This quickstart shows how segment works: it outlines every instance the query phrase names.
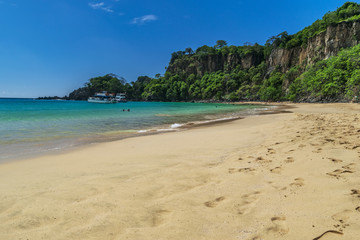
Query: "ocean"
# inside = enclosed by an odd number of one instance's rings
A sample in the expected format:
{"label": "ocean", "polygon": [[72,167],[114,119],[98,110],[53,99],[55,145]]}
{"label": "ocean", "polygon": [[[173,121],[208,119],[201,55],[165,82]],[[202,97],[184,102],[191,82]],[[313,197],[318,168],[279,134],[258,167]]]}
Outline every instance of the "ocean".
{"label": "ocean", "polygon": [[45,100],[23,99],[10,99],[0,98],[0,163],[12,159],[19,159],[39,155],[53,151],[68,149],[81,145],[104,141],[110,141],[151,132],[174,131],[185,124],[212,121],[219,119],[235,118],[254,113],[262,106],[209,103],[178,103],[156,102],[132,102],[112,104],[103,104],[89,103],[85,101]]}

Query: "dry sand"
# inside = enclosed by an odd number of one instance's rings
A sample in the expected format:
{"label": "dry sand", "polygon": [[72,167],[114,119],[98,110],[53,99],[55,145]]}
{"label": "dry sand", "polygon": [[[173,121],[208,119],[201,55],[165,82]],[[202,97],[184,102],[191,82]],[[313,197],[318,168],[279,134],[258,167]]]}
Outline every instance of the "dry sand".
{"label": "dry sand", "polygon": [[110,143],[102,143],[65,153],[0,164],[0,239],[132,239],[136,240],[157,239],[181,240],[242,239],[260,240],[283,239],[360,239],[360,106],[355,104],[297,104],[289,113],[255,116],[219,125],[200,127],[185,131],[132,138]]}

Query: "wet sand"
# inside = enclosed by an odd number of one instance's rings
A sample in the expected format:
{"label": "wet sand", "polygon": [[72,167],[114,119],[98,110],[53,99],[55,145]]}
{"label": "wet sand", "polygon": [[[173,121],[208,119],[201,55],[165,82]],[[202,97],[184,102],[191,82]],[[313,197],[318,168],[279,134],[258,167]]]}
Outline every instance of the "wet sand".
{"label": "wet sand", "polygon": [[0,169],[0,239],[180,239],[247,239],[251,240],[270,239],[358,239],[360,234],[360,106],[355,104],[289,104],[292,108],[280,114],[250,116],[243,119],[212,125],[205,125],[183,131],[144,136],[88,146],[68,152],[1,164]]}

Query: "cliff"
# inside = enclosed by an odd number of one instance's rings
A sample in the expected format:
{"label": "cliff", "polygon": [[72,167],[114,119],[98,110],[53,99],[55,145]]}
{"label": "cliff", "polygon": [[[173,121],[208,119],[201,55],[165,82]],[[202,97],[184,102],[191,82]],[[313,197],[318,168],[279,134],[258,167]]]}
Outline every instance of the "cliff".
{"label": "cliff", "polygon": [[235,68],[248,69],[257,65],[264,61],[268,67],[268,73],[271,73],[275,68],[280,69],[281,72],[286,73],[290,68],[298,65],[305,69],[305,67],[313,64],[320,60],[328,59],[332,56],[336,56],[339,51],[344,48],[348,48],[356,45],[360,43],[360,20],[354,21],[345,21],[328,26],[326,30],[307,40],[306,46],[299,46],[290,48],[280,47],[273,48],[269,56],[265,58],[264,54],[258,51],[254,51],[245,54],[241,53],[229,53],[225,51],[219,51],[214,53],[204,54],[191,54],[171,59],[169,66],[167,68],[167,72],[171,74],[183,74],[186,76],[193,74],[201,77],[206,73],[210,73],[219,71],[230,72]]}
{"label": "cliff", "polygon": [[313,37],[308,39],[306,47],[296,47],[288,49],[280,48],[273,49],[270,55],[266,60],[270,70],[274,69],[276,67],[280,67],[282,72],[287,72],[292,67],[298,65],[308,66],[313,64],[320,60],[324,60],[329,58],[332,56],[336,56],[341,49],[352,47],[360,43],[360,20],[355,21],[346,21],[328,26],[326,30]]}
{"label": "cliff", "polygon": [[167,68],[167,72],[173,74],[184,74],[187,76],[193,74],[202,77],[205,73],[218,72],[216,71],[229,72],[238,67],[242,69],[248,69],[259,64],[263,61],[263,54],[256,52],[252,52],[245,54],[234,54],[230,53],[220,54],[212,54],[194,55],[190,54],[177,59],[172,60]]}

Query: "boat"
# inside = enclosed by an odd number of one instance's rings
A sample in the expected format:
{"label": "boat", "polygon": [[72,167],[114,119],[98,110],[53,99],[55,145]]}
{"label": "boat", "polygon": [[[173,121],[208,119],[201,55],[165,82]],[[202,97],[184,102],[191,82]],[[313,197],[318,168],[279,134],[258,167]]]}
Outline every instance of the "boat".
{"label": "boat", "polygon": [[110,93],[105,92],[107,91],[102,91],[104,92],[96,93],[93,97],[89,97],[88,100],[88,102],[93,103],[103,103],[108,104],[113,103],[117,103],[117,102],[115,98],[114,94]]}
{"label": "boat", "polygon": [[126,98],[126,94],[124,93],[118,93],[115,98],[117,102],[127,103],[125,102],[127,102]]}

